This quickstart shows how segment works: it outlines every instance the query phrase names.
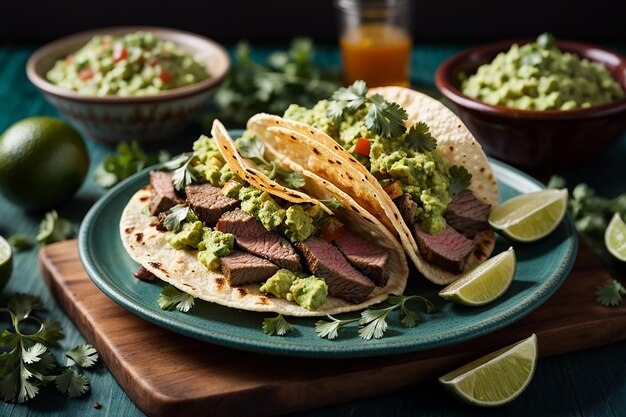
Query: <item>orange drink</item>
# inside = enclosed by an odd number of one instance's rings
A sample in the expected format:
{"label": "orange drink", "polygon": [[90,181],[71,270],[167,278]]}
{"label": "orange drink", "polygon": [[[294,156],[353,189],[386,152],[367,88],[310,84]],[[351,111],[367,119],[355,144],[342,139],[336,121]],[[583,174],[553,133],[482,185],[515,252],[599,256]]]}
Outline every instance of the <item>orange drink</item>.
{"label": "orange drink", "polygon": [[410,71],[411,39],[407,32],[402,29],[383,23],[368,23],[349,30],[340,36],[340,40],[345,82],[351,84],[357,80],[364,80],[369,87],[385,86],[386,85],[409,86]]}

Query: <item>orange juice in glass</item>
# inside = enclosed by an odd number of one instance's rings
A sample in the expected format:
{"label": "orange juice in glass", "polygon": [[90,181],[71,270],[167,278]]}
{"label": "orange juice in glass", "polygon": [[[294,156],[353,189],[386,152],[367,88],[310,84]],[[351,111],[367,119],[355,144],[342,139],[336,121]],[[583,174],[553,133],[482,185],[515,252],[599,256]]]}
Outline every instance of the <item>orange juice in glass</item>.
{"label": "orange juice in glass", "polygon": [[388,85],[409,86],[410,82],[411,40],[409,27],[410,21],[410,2],[406,0],[337,0],[336,5],[340,12],[341,29],[339,41],[341,49],[345,83],[350,84],[357,80],[362,79],[371,87]]}

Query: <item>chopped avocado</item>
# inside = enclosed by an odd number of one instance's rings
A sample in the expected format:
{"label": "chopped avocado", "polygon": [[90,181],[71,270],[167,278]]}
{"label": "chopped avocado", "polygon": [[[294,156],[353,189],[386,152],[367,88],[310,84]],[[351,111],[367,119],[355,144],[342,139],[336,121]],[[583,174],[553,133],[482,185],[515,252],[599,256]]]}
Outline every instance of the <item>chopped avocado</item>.
{"label": "chopped avocado", "polygon": [[203,237],[203,224],[199,221],[194,221],[192,222],[185,222],[182,227],[178,232],[165,232],[165,239],[173,248],[178,249],[197,248]]}
{"label": "chopped avocado", "polygon": [[324,280],[313,276],[306,278],[299,278],[294,280],[287,295],[287,299],[290,301],[294,301],[302,307],[308,310],[312,311],[316,310],[323,305],[328,294],[328,287]]}
{"label": "chopped avocado", "polygon": [[291,242],[297,242],[305,240],[310,236],[316,232],[316,228],[313,223],[313,218],[309,216],[301,205],[291,205],[286,211],[285,225],[286,225],[285,235],[289,238]]}
{"label": "chopped avocado", "polygon": [[234,244],[234,235],[228,233],[224,233],[204,226],[202,234],[202,240],[198,243],[197,247],[199,251],[197,255],[198,260],[205,265],[208,269],[215,270],[220,266],[220,257],[227,256],[231,253],[232,248]]}
{"label": "chopped avocado", "polygon": [[239,188],[239,200],[241,200],[241,209],[248,214],[252,215],[260,221],[267,230],[274,230],[284,222],[285,216],[285,210],[278,205],[269,193],[257,189],[251,186]]}
{"label": "chopped avocado", "polygon": [[194,142],[193,146],[194,154],[199,162],[194,168],[203,178],[214,186],[221,187],[233,177],[233,173],[217,148],[215,142],[209,137],[202,135],[199,139]]}
{"label": "chopped avocado", "polygon": [[271,277],[260,287],[260,291],[266,293],[270,293],[279,298],[286,298],[291,286],[293,282],[296,278],[296,275],[291,271],[287,269],[280,269]]}

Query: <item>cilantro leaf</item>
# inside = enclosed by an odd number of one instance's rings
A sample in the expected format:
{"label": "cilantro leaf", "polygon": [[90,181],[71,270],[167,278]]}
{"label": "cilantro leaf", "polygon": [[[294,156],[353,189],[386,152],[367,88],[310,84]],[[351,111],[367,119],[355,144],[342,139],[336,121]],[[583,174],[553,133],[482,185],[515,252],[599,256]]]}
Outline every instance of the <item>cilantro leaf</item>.
{"label": "cilantro leaf", "polygon": [[364,121],[367,128],[374,133],[380,136],[389,138],[390,137],[399,136],[405,132],[404,122],[408,117],[407,112],[396,103],[386,101],[383,96],[377,94],[369,98],[370,107]]}
{"label": "cilantro leaf", "polygon": [[290,187],[295,189],[303,187],[305,184],[305,178],[303,174],[299,172],[291,171],[293,172],[290,172],[281,178],[290,186]]}
{"label": "cilantro leaf", "polygon": [[18,321],[28,317],[32,310],[38,310],[43,308],[43,303],[39,297],[34,296],[27,294],[16,294],[9,299],[7,303],[7,308],[13,313],[15,317]]}
{"label": "cilantro leaf", "polygon": [[471,184],[472,176],[465,167],[458,165],[449,167],[449,174],[450,178],[449,189],[450,194],[455,195],[460,193],[464,191]]}
{"label": "cilantro leaf", "polygon": [[83,344],[75,347],[66,353],[68,360],[68,367],[75,363],[83,368],[89,368],[93,366],[98,360],[99,356],[96,350],[92,345],[88,344]]}
{"label": "cilantro leaf", "polygon": [[170,212],[165,218],[163,223],[166,229],[170,231],[177,231],[180,227],[182,222],[188,219],[191,210],[189,206],[180,204],[173,207],[169,210]]}
{"label": "cilantro leaf", "polygon": [[26,339],[42,343],[53,346],[57,346],[60,339],[64,337],[61,326],[60,322],[56,320],[51,320],[47,319],[43,321],[40,329],[35,333],[31,335],[21,335]]}
{"label": "cilantro leaf", "polygon": [[405,143],[409,148],[421,153],[430,152],[435,150],[437,146],[437,140],[430,134],[428,125],[422,122],[418,122],[410,128],[405,138]]}
{"label": "cilantro leaf", "polygon": [[293,331],[293,326],[285,320],[282,314],[278,314],[275,318],[267,318],[263,320],[262,329],[265,334],[270,335],[275,335],[282,336],[289,332]]}
{"label": "cilantro leaf", "polygon": [[365,82],[361,80],[358,80],[348,87],[341,88],[334,92],[331,98],[331,103],[336,103],[332,109],[329,109],[329,117],[336,122],[342,117],[345,110],[349,110],[353,111],[357,110],[368,102],[366,95],[368,90]]}
{"label": "cilantro leaf", "polygon": [[186,162],[190,159],[190,156],[184,153],[183,153],[168,161],[163,162],[161,166],[163,169],[171,171],[175,170],[179,168]]}
{"label": "cilantro leaf", "polygon": [[615,280],[614,279],[611,283],[597,287],[597,289],[595,293],[597,302],[605,306],[619,306],[622,302],[622,296],[626,295],[626,288],[622,284]]}
{"label": "cilantro leaf", "polygon": [[15,248],[18,253],[22,251],[27,250],[33,247],[36,241],[30,236],[23,234],[15,234],[10,236],[8,240],[11,245]]}
{"label": "cilantro leaf", "polygon": [[179,191],[183,190],[185,187],[193,182],[198,180],[198,176],[196,172],[191,163],[194,157],[189,157],[178,169],[174,170],[172,177],[172,182],[176,190]]}
{"label": "cilantro leaf", "polygon": [[319,200],[321,202],[332,211],[336,211],[341,207],[341,203],[334,197],[331,197],[331,198]]}
{"label": "cilantro leaf", "polygon": [[353,319],[341,320],[337,319],[330,315],[326,315],[331,321],[329,322],[322,320],[317,321],[315,324],[315,330],[317,335],[322,338],[326,338],[330,340],[335,339],[338,335],[338,330],[346,325],[360,320],[359,318]]}
{"label": "cilantro leaf", "polygon": [[79,397],[88,391],[90,387],[89,380],[86,376],[80,374],[75,370],[71,368],[67,368],[66,370],[55,378],[55,383],[58,390],[63,393],[67,393],[70,398],[75,398]]}
{"label": "cilantro leaf", "polygon": [[257,163],[262,164],[270,164],[264,159],[265,146],[264,142],[259,139],[255,136],[251,137],[244,136],[237,140],[237,146],[240,154],[245,158],[251,159]]}
{"label": "cilantro leaf", "polygon": [[40,225],[38,234],[36,238],[37,242],[43,245],[45,245],[60,241],[66,240],[74,235],[73,227],[70,221],[58,216],[57,210],[52,210],[46,214]]}
{"label": "cilantro leaf", "polygon": [[359,328],[358,333],[362,339],[369,340],[373,338],[377,339],[383,337],[384,333],[387,329],[388,325],[386,319],[390,312],[394,310],[397,306],[390,307],[378,310],[372,310],[368,309],[363,311],[361,314],[361,318],[359,322],[362,327]]}
{"label": "cilantro leaf", "polygon": [[162,290],[157,302],[162,310],[172,310],[175,308],[182,312],[187,312],[194,306],[194,298],[190,295],[177,289],[177,288],[172,285],[166,285]]}

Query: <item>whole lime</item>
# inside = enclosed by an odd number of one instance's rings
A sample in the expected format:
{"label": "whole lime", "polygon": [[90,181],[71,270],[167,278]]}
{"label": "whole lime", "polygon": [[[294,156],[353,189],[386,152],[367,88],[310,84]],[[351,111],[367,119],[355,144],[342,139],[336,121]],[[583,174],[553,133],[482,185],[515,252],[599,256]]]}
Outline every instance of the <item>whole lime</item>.
{"label": "whole lime", "polygon": [[85,144],[74,128],[56,118],[39,116],[24,119],[10,126],[0,137],[0,192],[5,198],[26,209],[48,209],[71,198],[76,192],[84,180],[88,171],[89,159]]}

